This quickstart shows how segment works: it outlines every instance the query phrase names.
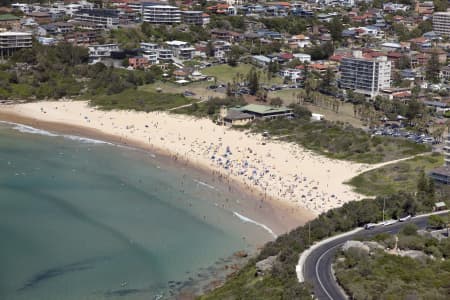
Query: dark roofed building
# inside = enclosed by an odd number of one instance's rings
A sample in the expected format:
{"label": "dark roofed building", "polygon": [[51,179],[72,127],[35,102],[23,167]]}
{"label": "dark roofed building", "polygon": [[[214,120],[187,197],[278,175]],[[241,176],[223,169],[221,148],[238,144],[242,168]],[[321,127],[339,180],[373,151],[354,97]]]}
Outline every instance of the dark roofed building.
{"label": "dark roofed building", "polygon": [[280,117],[293,117],[293,110],[289,108],[285,107],[278,107],[265,105],[253,104],[249,104],[245,106],[238,109],[241,110],[239,111],[255,116],[255,118],[259,118],[270,119]]}
{"label": "dark roofed building", "polygon": [[20,24],[20,18],[17,17],[11,14],[3,14],[1,15],[0,16],[0,28],[14,28],[19,26]]}

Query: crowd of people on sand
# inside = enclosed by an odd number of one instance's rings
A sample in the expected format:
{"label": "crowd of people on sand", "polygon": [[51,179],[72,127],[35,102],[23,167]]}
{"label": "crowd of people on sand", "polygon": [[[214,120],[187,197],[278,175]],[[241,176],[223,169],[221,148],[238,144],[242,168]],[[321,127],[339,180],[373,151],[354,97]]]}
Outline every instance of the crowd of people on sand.
{"label": "crowd of people on sand", "polygon": [[[190,134],[188,138],[179,129],[176,133],[164,129],[166,119],[152,120],[148,118],[143,126],[136,123],[124,125],[124,119],[112,117],[108,112],[100,112],[96,110],[89,110],[96,115],[92,118],[84,113],[80,115],[84,123],[94,126],[97,121],[101,127],[110,125],[123,140],[139,138],[154,146],[171,150],[174,160],[181,160],[195,164],[205,162],[213,170],[211,174],[223,180],[237,179],[245,187],[257,191],[262,202],[268,197],[284,200],[296,206],[306,208],[317,213],[321,213],[333,207],[340,206],[345,202],[339,196],[328,192],[328,183],[335,179],[328,175],[325,183],[308,177],[307,173],[294,167],[289,174],[279,172],[277,165],[268,163],[274,154],[270,150],[270,146],[265,146],[264,150],[259,149],[256,151],[250,147],[242,146],[241,140],[246,137],[242,134],[239,139],[228,145],[220,135],[226,135],[226,130],[213,130],[214,136],[208,135],[203,138],[201,132],[204,128],[200,124],[195,128],[200,132],[197,136]],[[313,159],[325,168],[327,159],[310,153],[303,149],[286,144],[284,147],[298,163]],[[180,117],[180,121],[186,120]],[[289,163],[286,159],[285,163]]]}

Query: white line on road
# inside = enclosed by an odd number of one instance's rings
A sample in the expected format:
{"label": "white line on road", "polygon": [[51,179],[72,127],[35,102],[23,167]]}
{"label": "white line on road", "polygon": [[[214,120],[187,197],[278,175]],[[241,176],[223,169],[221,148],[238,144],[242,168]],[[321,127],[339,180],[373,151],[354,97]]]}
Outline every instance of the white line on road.
{"label": "white line on road", "polygon": [[[329,299],[333,300],[333,297],[330,295],[325,287],[322,282],[319,275],[319,266],[320,262],[325,255],[326,255],[331,251],[338,247],[342,246],[343,243],[342,243],[330,248],[321,255],[317,261],[316,264],[315,268],[316,276],[320,285],[322,289],[326,294],[329,298]],[[331,272],[331,265],[329,271]]]}

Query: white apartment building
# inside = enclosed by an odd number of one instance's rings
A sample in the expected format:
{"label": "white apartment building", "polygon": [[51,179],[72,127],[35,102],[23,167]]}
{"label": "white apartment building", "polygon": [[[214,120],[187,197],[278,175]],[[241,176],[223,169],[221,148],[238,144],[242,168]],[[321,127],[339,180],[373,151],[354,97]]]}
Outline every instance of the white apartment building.
{"label": "white apartment building", "polygon": [[118,11],[114,10],[106,9],[81,9],[73,13],[73,19],[80,22],[88,22],[97,24],[101,25],[105,28],[116,28],[119,24],[119,16]]}
{"label": "white apartment building", "polygon": [[158,50],[158,60],[164,62],[172,62],[173,60],[173,51],[170,49],[165,49],[163,48]]}
{"label": "white apartment building", "polygon": [[295,83],[297,83],[303,80],[304,78],[303,70],[299,69],[284,69],[280,71],[280,75],[284,78],[286,78]]}
{"label": "white apartment building", "polygon": [[160,46],[157,44],[153,43],[141,42],[140,45],[140,49],[142,50],[143,54],[142,56],[148,59],[148,62],[153,65],[154,64],[158,64],[159,62],[158,57],[159,59],[159,52]]}
{"label": "white apartment building", "polygon": [[23,12],[24,14],[28,14],[32,12],[33,11],[33,7],[30,5],[23,3],[14,3],[16,4],[11,4],[11,8],[15,10],[19,10]]}
{"label": "white apartment building", "polygon": [[196,50],[193,46],[192,48],[189,43],[181,41],[167,41],[166,43],[167,47],[173,51],[174,56],[180,59],[185,60],[189,60],[193,58]]}
{"label": "white apartment building", "polygon": [[433,30],[437,33],[441,35],[448,36],[450,36],[450,12],[437,12],[433,14]]}
{"label": "white apartment building", "polygon": [[15,51],[22,48],[32,48],[32,34],[29,32],[17,32],[7,31],[5,32],[0,32],[0,51],[2,56],[7,55],[11,55]]}
{"label": "white apartment building", "polygon": [[197,25],[203,25],[203,12],[201,11],[181,11],[181,15],[182,21],[184,24]]}
{"label": "white apartment building", "polygon": [[142,3],[142,20],[149,23],[156,24],[176,24],[181,23],[181,13],[178,7],[173,6],[169,5],[161,5],[150,3]]}
{"label": "white apartment building", "polygon": [[106,57],[110,57],[112,52],[116,52],[121,50],[117,44],[102,44],[100,45],[94,45],[88,46],[89,53],[89,57],[94,58]]}
{"label": "white apartment building", "polygon": [[388,88],[390,87],[391,73],[391,62],[387,60],[387,56],[382,56],[374,58],[364,58],[361,51],[353,51],[353,57],[346,57],[342,59],[340,67],[341,75],[340,84],[341,88],[355,90],[373,97],[377,95],[381,89]]}
{"label": "white apartment building", "polygon": [[294,53],[293,55],[295,59],[297,59],[303,63],[307,62],[311,62],[311,55],[303,53]]}

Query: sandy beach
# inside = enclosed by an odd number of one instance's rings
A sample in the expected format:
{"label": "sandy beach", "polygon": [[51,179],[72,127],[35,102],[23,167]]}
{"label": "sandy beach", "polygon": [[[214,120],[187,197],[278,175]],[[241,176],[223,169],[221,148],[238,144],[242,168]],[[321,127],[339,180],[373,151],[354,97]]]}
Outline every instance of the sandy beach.
{"label": "sandy beach", "polygon": [[163,112],[103,111],[90,107],[86,101],[54,101],[0,106],[0,120],[22,123],[40,128],[83,134],[94,136],[122,144],[150,149],[168,156],[175,162],[194,165],[208,172],[211,177],[227,184],[237,183],[245,190],[254,194],[262,203],[269,202],[276,206],[282,207],[292,215],[291,221],[287,224],[285,230],[300,225],[320,213],[342,205],[347,202],[361,199],[363,196],[352,191],[351,187],[343,183],[370,167],[368,165],[330,159],[311,152],[297,145],[278,141],[266,140],[260,135],[234,130],[227,127],[215,125],[211,120],[195,118]]}

